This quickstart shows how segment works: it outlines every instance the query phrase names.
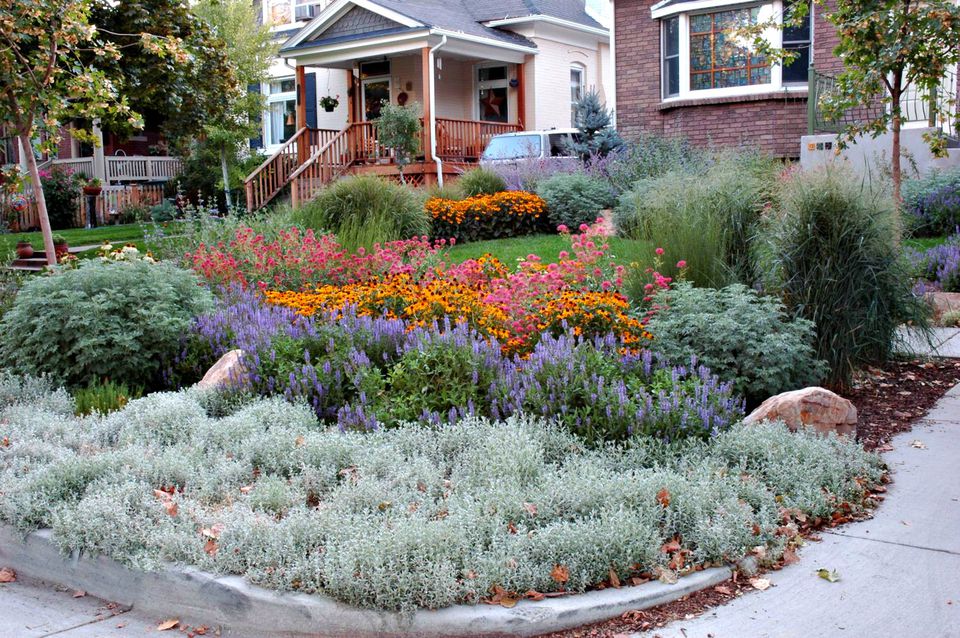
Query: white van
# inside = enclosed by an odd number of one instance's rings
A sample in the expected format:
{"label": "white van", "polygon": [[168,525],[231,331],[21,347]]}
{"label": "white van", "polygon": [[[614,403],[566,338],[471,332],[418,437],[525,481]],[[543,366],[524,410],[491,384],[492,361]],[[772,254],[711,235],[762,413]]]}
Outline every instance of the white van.
{"label": "white van", "polygon": [[480,165],[498,165],[533,160],[542,160],[550,158],[564,158],[576,161],[576,155],[569,150],[569,143],[579,140],[580,132],[574,128],[567,129],[555,129],[536,131],[527,131],[497,135],[491,138],[481,156]]}

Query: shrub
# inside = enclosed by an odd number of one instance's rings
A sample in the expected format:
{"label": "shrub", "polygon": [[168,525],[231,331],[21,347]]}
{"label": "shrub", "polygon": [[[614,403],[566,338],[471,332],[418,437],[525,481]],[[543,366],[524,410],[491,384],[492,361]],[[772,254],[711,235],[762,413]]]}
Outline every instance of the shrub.
{"label": "shrub", "polygon": [[[506,595],[520,598],[527,590],[580,592],[610,579],[611,568],[622,582],[649,572],[675,575],[663,545],[677,538],[688,566],[736,561],[763,546],[770,561],[777,561],[789,532],[782,518],[782,507],[826,519],[841,506],[845,515],[865,513],[867,490],[881,479],[881,460],[850,441],[803,432],[793,434],[781,425],[734,426],[710,445],[667,446],[647,439],[630,446],[585,447],[576,437],[544,419],[517,417],[498,422],[468,417],[447,428],[405,427],[368,434],[319,429],[308,409],[274,400],[257,401],[224,418],[206,417],[197,392],[184,392],[144,398],[107,417],[56,416],[32,404],[0,421],[0,439],[8,435],[11,444],[0,449],[0,519],[24,530],[52,525],[52,540],[64,551],[103,555],[141,569],[158,569],[167,561],[223,574],[235,574],[270,589],[325,594],[347,604],[390,610],[480,602],[498,585]],[[550,577],[558,564],[569,574],[565,584]],[[109,436],[117,425],[136,424],[125,436]],[[171,516],[165,502],[175,504],[179,514]],[[213,541],[202,530],[217,529]]]}
{"label": "shrub", "polygon": [[392,183],[375,176],[353,176],[338,181],[323,191],[319,196],[296,213],[294,218],[307,229],[324,230],[334,233],[342,246],[349,250],[355,250],[361,247],[369,249],[375,244],[424,236],[430,233],[430,221],[414,193],[406,187]]}
{"label": "shrub", "polygon": [[150,208],[150,219],[155,223],[159,223],[170,222],[177,218],[178,214],[177,208],[173,203],[166,199]]}
{"label": "shrub", "polygon": [[210,293],[199,286],[195,274],[164,263],[152,263],[142,260],[112,262],[89,260],[80,263],[77,268],[30,280],[21,290],[12,308],[3,318],[0,339],[0,362],[29,374],[48,374],[57,381],[73,387],[81,387],[96,379],[105,378],[150,388],[159,387],[162,362],[178,352],[180,337],[188,332],[194,318],[210,308]]}
{"label": "shrub", "polygon": [[456,184],[465,197],[472,197],[484,195],[492,195],[507,190],[507,186],[505,180],[498,174],[490,170],[482,168],[476,168],[465,172],[457,179]]}
{"label": "shrub", "polygon": [[[907,249],[907,255],[913,267],[913,275],[933,284],[934,288],[947,292],[960,292],[960,236],[954,235],[943,244],[921,251]],[[926,288],[926,282],[922,286]]]}
{"label": "shrub", "polygon": [[[631,238],[648,240],[665,249],[663,274],[675,278],[680,269],[672,265],[684,259],[687,264],[686,278],[699,287],[720,287],[732,283],[754,284],[759,276],[754,255],[753,242],[757,224],[764,206],[769,200],[774,175],[772,163],[749,154],[723,156],[703,172],[675,171],[637,183],[632,190],[623,195],[614,216],[614,224],[620,234]],[[640,263],[640,270],[652,266],[650,262]]]}
{"label": "shrub", "polygon": [[104,414],[122,409],[132,399],[139,398],[143,393],[142,388],[130,389],[126,383],[117,383],[113,381],[94,381],[84,388],[80,388],[74,392],[74,398],[76,405],[76,412],[78,416],[93,414]]}
{"label": "shrub", "polygon": [[51,225],[55,229],[73,228],[81,194],[81,179],[68,168],[54,166],[50,171],[41,171],[41,182],[47,207],[47,211]]}
{"label": "shrub", "polygon": [[594,90],[590,90],[577,103],[574,110],[574,120],[579,132],[579,139],[574,142],[569,150],[586,160],[593,156],[605,156],[623,145],[623,141],[613,126],[612,115],[601,101],[598,93]]}
{"label": "shrub", "polygon": [[546,201],[549,221],[555,227],[562,225],[572,228],[577,228],[582,224],[595,222],[603,209],[613,206],[615,199],[613,191],[605,181],[580,173],[558,174],[540,183],[537,188],[537,194]]}
{"label": "shrub", "polygon": [[440,199],[429,199],[424,207],[433,220],[433,236],[443,238],[451,238],[459,242],[506,238],[541,232],[546,228],[546,203],[537,195],[520,191],[506,191],[488,195],[479,195],[459,201]]}
{"label": "shrub", "polygon": [[889,196],[870,190],[846,171],[831,169],[799,174],[785,184],[777,213],[768,220],[771,268],[778,278],[772,284],[778,287],[789,310],[795,315],[813,321],[817,329],[816,356],[829,364],[828,384],[841,388],[849,384],[853,370],[860,365],[885,361],[892,351],[898,325],[910,321],[922,327],[928,325],[929,307],[913,294],[909,267],[898,246],[899,231],[893,203]]}
{"label": "shrub", "polygon": [[746,397],[750,405],[755,405],[772,395],[817,383],[825,373],[824,364],[814,358],[815,327],[811,322],[803,319],[791,319],[777,297],[761,297],[757,292],[737,284],[722,289],[696,288],[684,281],[671,289],[658,293],[655,302],[665,307],[651,318],[647,328],[655,335],[651,349],[675,364],[684,363],[694,357],[723,380],[732,382],[735,392]]}
{"label": "shrub", "polygon": [[946,235],[954,233],[960,225],[960,170],[954,168],[946,171],[935,171],[924,178],[905,181],[903,185],[903,209],[907,229],[916,236],[925,237]]}
{"label": "shrub", "polygon": [[393,158],[400,174],[401,181],[405,183],[403,172],[404,167],[410,164],[420,148],[422,125],[420,119],[422,108],[417,102],[406,106],[394,105],[388,101],[380,108],[380,114],[376,121],[379,141],[384,147],[393,151]]}
{"label": "shrub", "polygon": [[702,169],[707,159],[705,154],[697,150],[682,137],[666,137],[652,133],[645,132],[601,160],[592,160],[588,166],[590,174],[605,178],[610,184],[618,195],[630,190],[638,181],[658,177],[672,171],[695,172]]}

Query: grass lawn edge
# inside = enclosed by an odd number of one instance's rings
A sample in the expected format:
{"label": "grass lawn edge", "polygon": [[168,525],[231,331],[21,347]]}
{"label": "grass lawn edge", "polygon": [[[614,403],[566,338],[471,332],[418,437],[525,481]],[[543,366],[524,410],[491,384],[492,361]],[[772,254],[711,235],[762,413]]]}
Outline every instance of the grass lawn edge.
{"label": "grass lawn edge", "polygon": [[65,558],[51,540],[51,530],[40,530],[25,536],[11,526],[0,525],[0,562],[22,574],[137,608],[139,612],[163,618],[178,617],[182,622],[221,626],[229,636],[314,636],[319,637],[360,636],[533,636],[608,620],[631,610],[642,610],[668,603],[731,578],[730,567],[713,567],[681,577],[675,585],[653,581],[637,586],[624,586],[537,601],[521,600],[512,609],[497,605],[458,605],[438,610],[419,610],[411,614],[359,609],[320,595],[276,592],[252,585],[240,576],[219,576],[193,568],[173,565],[161,572],[141,572],[104,557],[77,553]]}

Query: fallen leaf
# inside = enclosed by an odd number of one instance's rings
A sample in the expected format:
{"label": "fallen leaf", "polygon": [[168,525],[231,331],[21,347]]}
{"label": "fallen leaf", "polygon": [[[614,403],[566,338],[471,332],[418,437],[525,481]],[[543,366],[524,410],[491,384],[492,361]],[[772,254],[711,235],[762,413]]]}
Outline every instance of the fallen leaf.
{"label": "fallen leaf", "polygon": [[905,526],[909,526],[911,525],[910,522],[904,520],[900,520],[901,524]]}
{"label": "fallen leaf", "polygon": [[171,500],[167,500],[162,505],[165,511],[168,515],[172,517],[176,517],[178,513],[178,504]]}
{"label": "fallen leaf", "polygon": [[213,525],[209,528],[203,528],[200,533],[205,537],[213,539],[218,539],[224,528],[222,523],[218,523]]}
{"label": "fallen leaf", "polygon": [[894,447],[888,443],[878,447],[876,450],[877,452],[882,453],[889,452],[894,450]]}
{"label": "fallen leaf", "polygon": [[557,564],[552,568],[550,575],[553,580],[561,585],[569,581],[569,569],[565,566]]}
{"label": "fallen leaf", "polygon": [[504,596],[499,599],[499,603],[502,607],[507,608],[513,608],[517,603],[519,599],[515,597],[511,596]]}
{"label": "fallen leaf", "polygon": [[825,568],[821,568],[817,570],[817,574],[819,577],[832,583],[839,581],[840,577],[836,570],[831,571],[831,570]]}
{"label": "fallen leaf", "polygon": [[515,534],[517,533],[517,529],[516,525],[512,522],[509,522],[507,528],[509,533],[511,534]]}
{"label": "fallen leaf", "polygon": [[763,578],[752,578],[748,581],[751,586],[760,591],[764,591],[770,587],[771,583],[769,579]]}
{"label": "fallen leaf", "polygon": [[10,444],[10,440],[8,436],[4,436],[0,442],[0,447],[9,447],[11,443]]}
{"label": "fallen leaf", "polygon": [[239,488],[239,489],[242,494],[249,494],[253,489],[253,485],[246,485],[248,486],[243,486]]}
{"label": "fallen leaf", "polygon": [[166,631],[174,628],[178,626],[180,622],[178,618],[172,618],[174,619],[169,619],[163,622],[156,627],[157,631]]}
{"label": "fallen leaf", "polygon": [[538,511],[536,504],[524,502],[523,505],[524,509],[532,516],[536,516]]}
{"label": "fallen leaf", "polygon": [[87,595],[85,591],[83,590],[78,590],[73,592],[72,597],[75,598],[81,598],[86,596]]}
{"label": "fallen leaf", "polygon": [[609,580],[612,587],[616,588],[620,588],[621,582],[615,569],[612,566],[609,571]]}
{"label": "fallen leaf", "polygon": [[667,488],[663,488],[657,493],[656,498],[659,504],[664,508],[668,507],[671,501],[670,493]]}
{"label": "fallen leaf", "polygon": [[659,581],[665,584],[675,584],[678,580],[678,576],[676,572],[666,569],[662,567],[657,567],[657,577]]}
{"label": "fallen leaf", "polygon": [[679,551],[681,549],[681,545],[677,539],[673,539],[673,540],[665,544],[661,548],[661,552],[667,554]]}
{"label": "fallen leaf", "polygon": [[208,538],[204,546],[204,552],[211,556],[215,556],[218,550],[218,546],[216,540],[213,538]]}
{"label": "fallen leaf", "polygon": [[0,569],[0,583],[11,583],[16,581],[17,577],[15,571],[10,568],[4,568]]}
{"label": "fallen leaf", "polygon": [[208,629],[205,625],[201,625],[201,626],[194,628],[194,633],[197,635],[206,635]]}
{"label": "fallen leaf", "polygon": [[733,594],[733,593],[731,589],[725,586],[721,585],[715,587],[715,591],[723,595],[728,595],[728,596]]}
{"label": "fallen leaf", "polygon": [[534,601],[542,601],[547,597],[543,593],[532,590],[528,590],[524,596],[528,599]]}
{"label": "fallen leaf", "polygon": [[783,565],[785,566],[797,563],[799,560],[799,558],[794,547],[788,546],[784,551],[782,559],[783,561]]}
{"label": "fallen leaf", "polygon": [[296,437],[295,442],[296,447],[302,447],[305,443],[305,439],[303,435],[300,435]]}

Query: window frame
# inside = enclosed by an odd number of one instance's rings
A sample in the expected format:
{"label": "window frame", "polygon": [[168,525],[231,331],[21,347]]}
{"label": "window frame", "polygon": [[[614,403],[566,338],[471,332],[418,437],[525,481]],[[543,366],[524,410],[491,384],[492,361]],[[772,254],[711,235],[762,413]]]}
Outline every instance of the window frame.
{"label": "window frame", "polygon": [[[496,61],[487,61],[480,63],[474,64],[472,70],[472,78],[473,90],[471,100],[472,104],[471,108],[474,121],[488,121],[492,123],[501,123],[500,120],[484,120],[480,105],[480,92],[486,90],[503,89],[505,95],[506,119],[502,123],[511,123],[514,110],[511,106],[511,94],[509,87],[511,72],[515,67],[509,63]],[[480,81],[479,77],[481,69],[492,68],[498,68],[502,66],[505,70],[503,79],[487,80]]]}
{"label": "window frame", "polygon": [[[759,18],[762,23],[771,16],[782,16],[784,0],[774,0],[770,2],[744,2],[736,3],[724,1],[685,3],[690,8],[684,12],[684,5],[673,5],[678,10],[660,13],[655,8],[654,13],[660,27],[660,94],[662,103],[698,99],[746,96],[779,92],[807,92],[807,83],[786,83],[782,81],[783,66],[779,64],[770,64],[770,79],[768,83],[730,87],[725,87],[693,90],[691,86],[690,20],[693,15],[711,14],[726,11],[759,7],[761,12]],[[673,18],[678,18],[679,46],[679,93],[668,95],[666,71],[667,67],[666,49],[667,21]],[[766,29],[765,35],[775,48],[783,47],[783,28]],[[812,51],[814,32],[814,18],[811,10],[810,35],[810,46]]]}
{"label": "window frame", "polygon": [[[571,126],[576,127],[576,108],[579,101],[586,95],[587,89],[587,74],[585,65],[575,62],[570,64],[569,69],[569,80],[571,92]],[[574,73],[579,73],[579,81],[578,90],[580,95],[579,99],[575,99],[573,93],[574,84],[573,83],[573,77]]]}
{"label": "window frame", "polygon": [[[270,78],[263,83],[263,92],[265,96],[265,107],[262,118],[263,124],[262,136],[264,149],[276,149],[286,142],[273,140],[271,135],[273,131],[270,123],[271,111],[273,104],[290,102],[294,102],[294,111],[296,108],[296,80],[294,76],[285,76],[281,77]],[[281,85],[284,81],[294,81],[294,87],[292,91],[280,92],[272,93],[272,84],[277,83]]]}

